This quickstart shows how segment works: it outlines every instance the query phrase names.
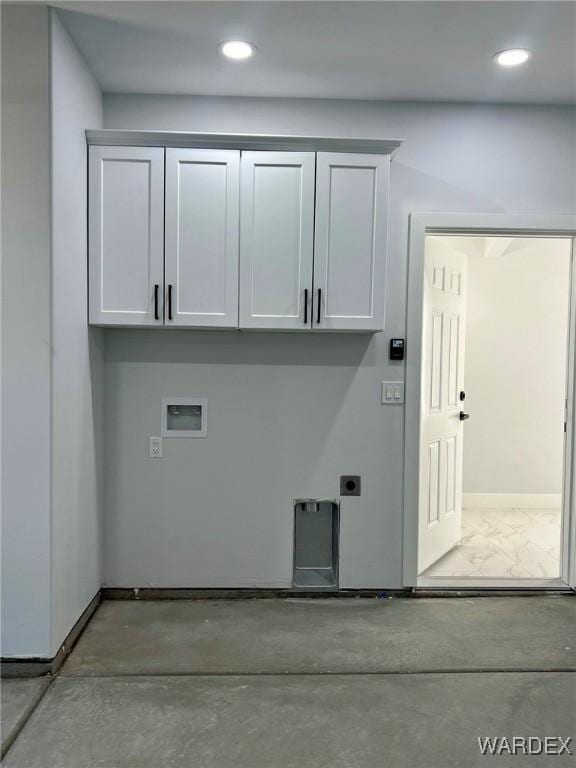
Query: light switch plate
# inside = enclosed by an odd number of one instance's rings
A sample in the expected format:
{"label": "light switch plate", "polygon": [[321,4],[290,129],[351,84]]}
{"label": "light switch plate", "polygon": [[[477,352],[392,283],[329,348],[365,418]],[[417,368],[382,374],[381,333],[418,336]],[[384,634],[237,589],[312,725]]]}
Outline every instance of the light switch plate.
{"label": "light switch plate", "polygon": [[404,404],[404,398],[405,386],[403,381],[382,381],[381,388],[381,404]]}
{"label": "light switch plate", "polygon": [[162,437],[152,436],[149,439],[149,458],[163,458],[162,443]]}

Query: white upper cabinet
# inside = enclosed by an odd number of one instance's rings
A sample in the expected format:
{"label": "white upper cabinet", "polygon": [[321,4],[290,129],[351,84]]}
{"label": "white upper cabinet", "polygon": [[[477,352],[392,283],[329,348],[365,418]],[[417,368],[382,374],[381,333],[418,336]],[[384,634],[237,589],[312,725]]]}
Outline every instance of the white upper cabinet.
{"label": "white upper cabinet", "polygon": [[[112,146],[116,132],[87,132],[103,143],[89,146],[89,320],[96,325],[261,329],[265,330],[373,332],[383,330],[390,153],[400,142],[382,140],[156,134],[124,132],[120,137],[130,146]],[[138,141],[154,143],[163,139],[165,147],[137,145]],[[373,149],[375,153],[361,154],[362,148]],[[352,152],[331,151],[350,148]]]}
{"label": "white upper cabinet", "polygon": [[314,302],[313,327],[318,330],[343,330],[374,331],[383,330],[384,309],[389,170],[390,162],[388,155],[339,154],[318,152],[317,156],[316,179],[316,205],[314,271]]}
{"label": "white upper cabinet", "polygon": [[163,325],[162,289],[163,285],[164,217],[164,149],[155,147],[123,147],[91,146],[89,156],[89,307],[90,322],[99,325],[133,325],[148,326]]}
{"label": "white upper cabinet", "polygon": [[311,327],[311,306],[314,212],[315,153],[250,151],[241,153],[241,236],[240,259],[240,328],[305,330]]}
{"label": "white upper cabinet", "polygon": [[234,150],[168,148],[166,152],[165,277],[165,325],[221,328],[236,328],[238,324],[239,201],[240,151]]}

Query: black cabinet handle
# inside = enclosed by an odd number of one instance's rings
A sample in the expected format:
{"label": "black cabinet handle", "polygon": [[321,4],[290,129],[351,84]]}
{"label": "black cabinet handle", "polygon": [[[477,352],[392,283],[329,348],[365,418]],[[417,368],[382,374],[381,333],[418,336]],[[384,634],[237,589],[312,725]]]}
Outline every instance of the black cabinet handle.
{"label": "black cabinet handle", "polygon": [[174,319],[172,317],[172,286],[170,283],[168,286],[168,319],[170,320]]}
{"label": "black cabinet handle", "polygon": [[304,324],[307,325],[308,321],[308,289],[304,289]]}
{"label": "black cabinet handle", "polygon": [[322,292],[320,288],[318,289],[317,298],[317,324],[320,324],[321,320],[321,298]]}
{"label": "black cabinet handle", "polygon": [[159,319],[158,306],[158,299],[159,285],[155,283],[154,288],[154,319],[157,320]]}
{"label": "black cabinet handle", "polygon": [[460,391],[459,393],[459,397],[460,401],[464,401],[466,397],[466,395],[465,391]]}
{"label": "black cabinet handle", "polygon": [[465,411],[460,411],[459,414],[459,419],[460,421],[464,421],[470,418],[470,415],[464,412]]}

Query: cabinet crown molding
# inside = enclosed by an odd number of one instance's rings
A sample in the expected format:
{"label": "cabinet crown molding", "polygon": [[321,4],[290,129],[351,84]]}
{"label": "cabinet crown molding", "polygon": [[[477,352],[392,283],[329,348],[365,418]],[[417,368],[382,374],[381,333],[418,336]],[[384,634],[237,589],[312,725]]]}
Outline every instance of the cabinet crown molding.
{"label": "cabinet crown molding", "polygon": [[223,149],[276,151],[297,151],[363,153],[393,155],[402,144],[402,140],[379,138],[345,137],[316,137],[292,135],[240,134],[218,133],[179,132],[103,129],[86,130],[86,138],[88,145],[115,146],[216,148]]}

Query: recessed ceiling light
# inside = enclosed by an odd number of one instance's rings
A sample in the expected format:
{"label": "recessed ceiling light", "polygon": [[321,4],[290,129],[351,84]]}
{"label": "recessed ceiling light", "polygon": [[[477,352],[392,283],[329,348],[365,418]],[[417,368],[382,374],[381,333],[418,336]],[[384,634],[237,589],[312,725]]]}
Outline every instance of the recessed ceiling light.
{"label": "recessed ceiling light", "polygon": [[236,40],[232,41],[228,41],[221,43],[219,47],[221,52],[225,57],[236,60],[243,60],[251,57],[255,49],[253,45],[245,41]]}
{"label": "recessed ceiling light", "polygon": [[533,54],[530,50],[521,48],[515,48],[513,49],[506,49],[495,54],[494,59],[500,66],[507,67],[512,67],[520,65],[528,61],[533,55]]}

